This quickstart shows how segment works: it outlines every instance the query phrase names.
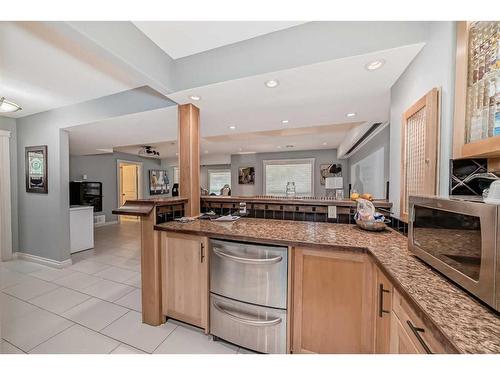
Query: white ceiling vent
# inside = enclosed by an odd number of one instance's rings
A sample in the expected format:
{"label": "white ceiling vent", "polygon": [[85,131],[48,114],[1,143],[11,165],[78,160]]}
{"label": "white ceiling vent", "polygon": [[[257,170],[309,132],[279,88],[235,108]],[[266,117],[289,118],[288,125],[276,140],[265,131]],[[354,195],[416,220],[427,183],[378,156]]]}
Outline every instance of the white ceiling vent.
{"label": "white ceiling vent", "polygon": [[339,159],[344,159],[348,158],[358,151],[359,149],[373,138],[389,124],[388,122],[367,122],[351,130],[346,136],[340,145],[337,150]]}

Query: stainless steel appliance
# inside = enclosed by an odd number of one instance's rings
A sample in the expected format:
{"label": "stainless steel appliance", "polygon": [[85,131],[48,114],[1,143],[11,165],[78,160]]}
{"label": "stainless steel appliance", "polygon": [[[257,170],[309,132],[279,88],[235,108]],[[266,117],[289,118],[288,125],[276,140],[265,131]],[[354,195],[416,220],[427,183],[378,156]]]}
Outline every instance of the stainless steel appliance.
{"label": "stainless steel appliance", "polygon": [[256,351],[266,353],[286,353],[287,301],[287,248],[283,247],[242,243],[218,240],[210,240],[210,247],[211,254],[210,263],[210,333],[217,337]]}
{"label": "stainless steel appliance", "polygon": [[459,199],[431,197],[416,197],[412,196],[409,200],[409,230],[408,234],[410,251],[427,263],[497,311],[500,309],[500,206],[474,201]]}

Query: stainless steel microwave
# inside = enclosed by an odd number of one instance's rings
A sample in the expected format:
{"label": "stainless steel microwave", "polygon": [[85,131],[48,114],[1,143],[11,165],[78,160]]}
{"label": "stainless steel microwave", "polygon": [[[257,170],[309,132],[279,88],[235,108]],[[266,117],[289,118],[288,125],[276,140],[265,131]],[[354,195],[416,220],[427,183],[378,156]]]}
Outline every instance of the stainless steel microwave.
{"label": "stainless steel microwave", "polygon": [[474,201],[460,200],[448,198],[410,196],[409,201],[409,228],[408,235],[410,251],[418,257],[497,311],[500,309],[500,206]]}

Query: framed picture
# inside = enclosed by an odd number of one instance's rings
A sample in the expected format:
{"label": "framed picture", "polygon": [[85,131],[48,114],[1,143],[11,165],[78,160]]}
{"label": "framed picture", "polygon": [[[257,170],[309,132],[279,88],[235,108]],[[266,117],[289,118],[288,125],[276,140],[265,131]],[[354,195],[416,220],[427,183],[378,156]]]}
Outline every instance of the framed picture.
{"label": "framed picture", "polygon": [[157,195],[168,194],[170,189],[169,188],[169,183],[168,172],[165,170],[149,170],[149,185],[150,195]]}
{"label": "framed picture", "polygon": [[48,162],[47,155],[47,145],[41,146],[33,146],[25,148],[25,163],[26,185],[26,192],[35,193],[48,194],[48,173],[47,166]]}
{"label": "framed picture", "polygon": [[255,184],[255,168],[253,167],[241,167],[239,168],[238,177],[238,183],[241,184]]}
{"label": "framed picture", "polygon": [[341,172],[342,169],[341,164],[320,164],[320,183],[321,185],[325,185],[325,178],[330,177],[337,177],[342,175]]}

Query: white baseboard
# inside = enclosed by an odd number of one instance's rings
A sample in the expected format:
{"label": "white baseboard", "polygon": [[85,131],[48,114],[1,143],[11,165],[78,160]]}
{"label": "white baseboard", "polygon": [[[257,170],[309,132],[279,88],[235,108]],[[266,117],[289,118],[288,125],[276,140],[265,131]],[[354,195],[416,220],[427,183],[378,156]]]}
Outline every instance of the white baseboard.
{"label": "white baseboard", "polygon": [[116,221],[112,221],[106,222],[102,224],[95,224],[94,227],[100,227],[114,224],[118,224],[119,223],[116,219]]}
{"label": "white baseboard", "polygon": [[57,261],[50,259],[30,254],[21,252],[16,252],[12,254],[14,259],[21,259],[48,266],[55,268],[65,268],[73,264],[71,258],[63,261]]}

